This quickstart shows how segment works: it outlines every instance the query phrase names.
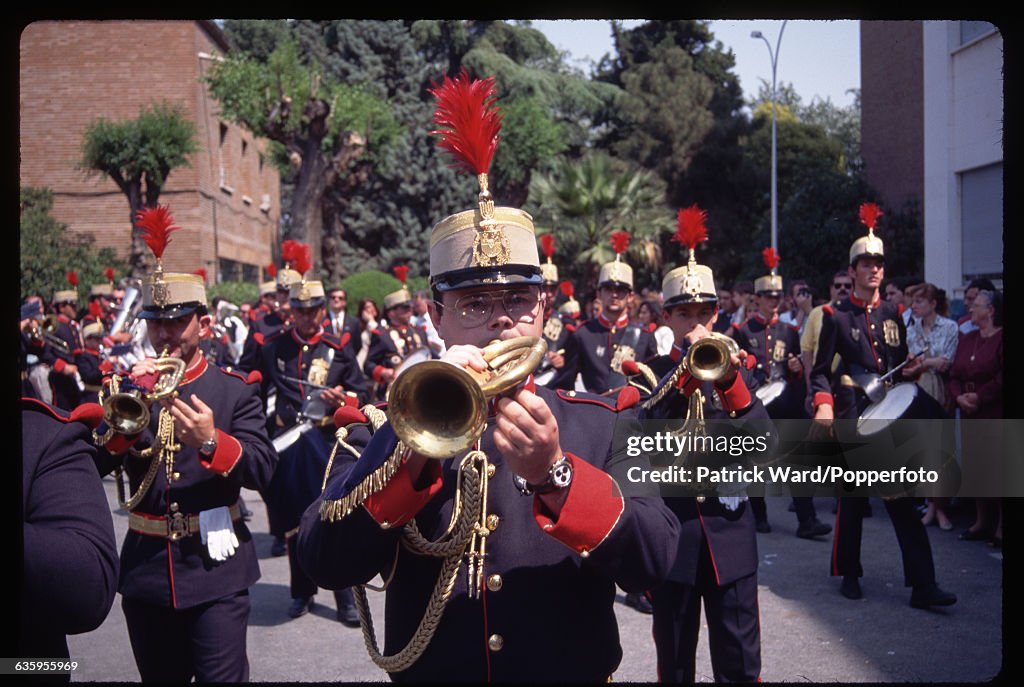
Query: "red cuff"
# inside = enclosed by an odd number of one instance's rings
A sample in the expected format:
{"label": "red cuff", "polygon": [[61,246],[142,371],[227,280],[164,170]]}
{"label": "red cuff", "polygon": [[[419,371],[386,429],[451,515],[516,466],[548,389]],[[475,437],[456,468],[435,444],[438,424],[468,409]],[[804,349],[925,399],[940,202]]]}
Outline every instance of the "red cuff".
{"label": "red cuff", "polygon": [[556,522],[544,513],[540,496],[534,496],[533,513],[535,520],[544,532],[558,540],[582,556],[586,556],[600,545],[616,525],[624,510],[624,499],[616,482],[605,472],[568,452],[566,456],[573,468],[573,480]]}
{"label": "red cuff", "polygon": [[371,495],[364,501],[363,505],[373,519],[385,529],[402,526],[413,518],[426,503],[442,488],[443,484],[440,461],[430,460],[424,467],[432,481],[425,489],[417,490],[412,482],[409,469],[403,463],[383,489]]}
{"label": "red cuff", "polygon": [[118,433],[115,432],[102,448],[106,449],[111,455],[118,456],[125,454],[138,440],[141,434],[131,435],[131,436]]}
{"label": "red cuff", "polygon": [[212,457],[208,458],[199,452],[199,462],[205,468],[226,477],[236,465],[242,454],[242,446],[238,440],[217,428],[217,447]]}
{"label": "red cuff", "polygon": [[381,376],[382,372],[387,368],[383,367],[385,366],[377,365],[372,372],[372,376],[375,382],[382,383]]}
{"label": "red cuff", "polygon": [[64,369],[67,364],[65,360],[61,358],[57,358],[55,362],[51,368],[56,372],[61,373]]}
{"label": "red cuff", "polygon": [[720,388],[716,386],[716,391],[722,403],[723,409],[730,413],[738,411],[748,407],[751,403],[751,395],[741,375],[737,373],[731,385],[725,389]]}
{"label": "red cuff", "polygon": [[816,408],[821,405],[825,405],[834,406],[834,399],[831,393],[825,392],[816,392],[813,398],[812,406]]}

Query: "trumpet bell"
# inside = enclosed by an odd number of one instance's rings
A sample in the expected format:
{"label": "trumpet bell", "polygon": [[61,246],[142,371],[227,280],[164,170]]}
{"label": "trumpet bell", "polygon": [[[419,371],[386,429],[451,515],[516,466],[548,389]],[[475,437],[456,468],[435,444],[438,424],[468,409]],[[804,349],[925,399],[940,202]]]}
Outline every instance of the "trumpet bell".
{"label": "trumpet bell", "polygon": [[388,396],[389,418],[397,436],[416,453],[435,459],[444,459],[468,449],[478,440],[483,431],[486,419],[487,401],[479,384],[468,372],[448,363],[435,360],[428,360],[408,367],[389,389]]}
{"label": "trumpet bell", "polygon": [[105,422],[117,433],[128,435],[133,435],[139,433],[149,424],[150,416],[149,408],[138,391],[133,391],[113,394],[105,400],[103,405]]}
{"label": "trumpet bell", "polygon": [[727,373],[730,367],[730,356],[738,354],[738,345],[729,337],[717,333],[699,340],[690,346],[686,355],[686,365],[690,374],[702,381],[714,381],[719,379]]}

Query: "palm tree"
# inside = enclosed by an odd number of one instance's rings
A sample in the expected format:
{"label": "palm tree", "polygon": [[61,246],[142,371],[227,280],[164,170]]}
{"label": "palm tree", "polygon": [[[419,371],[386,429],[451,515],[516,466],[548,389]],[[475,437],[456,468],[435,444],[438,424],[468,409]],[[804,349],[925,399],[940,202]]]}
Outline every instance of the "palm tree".
{"label": "palm tree", "polygon": [[556,163],[551,174],[533,176],[526,208],[534,217],[538,235],[550,233],[556,237],[556,262],[560,267],[560,276],[571,279],[583,290],[594,287],[601,265],[615,258],[609,237],[614,231],[623,230],[631,235],[630,247],[623,257],[634,267],[634,281],[637,285],[659,281],[663,264],[660,236],[674,230],[674,213],[665,203],[665,185],[656,175],[646,170],[635,168],[601,153],[593,152],[578,160],[564,158]]}

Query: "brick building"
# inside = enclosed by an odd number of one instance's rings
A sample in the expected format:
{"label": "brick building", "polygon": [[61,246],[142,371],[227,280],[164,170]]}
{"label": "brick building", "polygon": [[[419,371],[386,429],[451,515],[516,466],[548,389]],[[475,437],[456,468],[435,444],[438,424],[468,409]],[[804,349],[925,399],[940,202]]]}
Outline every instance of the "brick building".
{"label": "brick building", "polygon": [[201,81],[213,63],[230,49],[226,38],[212,21],[113,21],[43,21],[26,25],[20,41],[20,185],[51,188],[54,194],[53,217],[69,226],[69,231],[93,234],[97,248],[113,246],[121,257],[127,257],[130,247],[130,213],[127,198],[107,175],[91,176],[76,167],[84,132],[96,117],[118,122],[138,117],[141,110],[163,99],[179,105],[196,124],[198,151],[189,157],[190,166],[172,169],[158,202],[169,205],[180,230],[174,234],[163,260],[166,270],[192,272],[201,267],[207,271],[208,284],[239,279],[256,282],[272,257],[272,247],[279,242],[280,175],[265,155],[266,142],[245,129],[218,119],[218,106]]}

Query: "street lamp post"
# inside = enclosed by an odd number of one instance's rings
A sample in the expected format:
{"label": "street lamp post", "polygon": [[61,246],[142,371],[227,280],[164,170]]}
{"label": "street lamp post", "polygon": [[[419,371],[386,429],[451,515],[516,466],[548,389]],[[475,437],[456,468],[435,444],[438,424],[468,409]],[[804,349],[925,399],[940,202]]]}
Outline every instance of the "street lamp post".
{"label": "street lamp post", "polygon": [[774,52],[769,41],[759,30],[751,31],[751,38],[763,40],[768,48],[772,71],[772,89],[771,93],[772,103],[771,157],[771,246],[776,252],[778,248],[777,239],[777,128],[776,105],[776,78],[777,60],[783,32],[788,20],[784,20],[781,25]]}

